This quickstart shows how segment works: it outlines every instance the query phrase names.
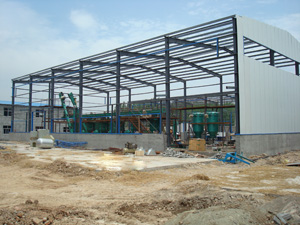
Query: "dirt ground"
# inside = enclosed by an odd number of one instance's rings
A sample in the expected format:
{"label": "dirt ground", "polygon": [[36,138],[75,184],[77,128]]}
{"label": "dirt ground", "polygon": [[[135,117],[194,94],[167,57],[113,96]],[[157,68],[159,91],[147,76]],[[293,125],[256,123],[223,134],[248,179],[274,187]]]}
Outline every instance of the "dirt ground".
{"label": "dirt ground", "polygon": [[286,163],[300,162],[300,151],[294,151],[270,157],[264,155],[252,157],[258,160],[249,166],[245,164],[227,164],[220,162],[214,162],[207,164],[198,163],[176,168],[152,171],[97,171],[58,159],[50,163],[36,161],[25,155],[16,153],[14,147],[19,144],[15,143],[9,147],[5,147],[0,150],[0,224],[7,224],[149,224],[165,224],[169,225],[184,224],[273,224],[273,214],[284,212],[291,214],[293,218],[289,220],[289,224],[300,224],[300,167],[287,166]]}

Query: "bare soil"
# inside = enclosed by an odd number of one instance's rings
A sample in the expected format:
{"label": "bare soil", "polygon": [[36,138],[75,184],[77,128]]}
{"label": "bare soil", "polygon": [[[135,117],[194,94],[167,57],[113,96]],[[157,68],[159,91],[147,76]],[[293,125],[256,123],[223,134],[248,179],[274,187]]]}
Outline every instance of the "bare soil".
{"label": "bare soil", "polygon": [[284,210],[293,214],[292,224],[298,224],[297,215],[300,219],[300,209],[296,207],[300,204],[300,167],[290,167],[285,164],[300,161],[300,151],[295,151],[266,158],[266,156],[254,156],[258,161],[250,166],[243,164],[226,164],[219,162],[207,164],[195,164],[177,168],[145,172],[131,171],[98,171],[75,164],[66,162],[62,159],[58,159],[50,163],[40,162],[21,154],[17,154],[13,147],[0,150],[0,224],[143,224],[273,224],[273,213],[278,213]]}

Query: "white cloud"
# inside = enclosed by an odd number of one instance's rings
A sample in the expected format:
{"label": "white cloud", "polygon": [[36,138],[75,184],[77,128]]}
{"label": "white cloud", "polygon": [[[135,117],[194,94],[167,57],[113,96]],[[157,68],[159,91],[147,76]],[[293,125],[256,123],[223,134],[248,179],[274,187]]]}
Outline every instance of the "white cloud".
{"label": "white cloud", "polygon": [[[0,78],[1,100],[9,100],[11,91],[11,79],[33,72],[83,57],[121,46],[123,45],[122,40],[117,38],[110,37],[106,37],[99,32],[105,30],[107,27],[97,22],[95,18],[86,13],[76,10],[71,12],[73,24],[79,29],[70,32],[77,34],[69,37],[62,35],[63,31],[53,24],[43,15],[31,9],[25,4],[16,1],[0,0],[0,47],[1,51],[0,58],[1,65],[0,70]],[[95,30],[93,36],[91,31],[93,28]],[[85,35],[88,31],[89,35]]]}
{"label": "white cloud", "polygon": [[[201,19],[209,21],[216,18],[220,18],[224,16],[228,16],[230,12],[231,11],[235,8],[238,3],[238,1],[232,1],[234,0],[229,1],[225,1],[207,0],[200,0],[196,1],[192,1],[187,4],[187,13],[192,16],[201,16]],[[238,0],[241,1],[243,0]]]}
{"label": "white cloud", "polygon": [[70,19],[71,21],[77,28],[87,30],[93,29],[98,30],[98,29],[102,30],[106,30],[108,29],[106,25],[104,24],[99,23],[95,17],[91,14],[85,11],[81,10],[72,10],[70,14]]}
{"label": "white cloud", "polygon": [[294,14],[290,14],[279,17],[272,19],[266,20],[265,22],[285,30],[291,33],[294,37],[300,41],[300,13],[296,13]]}
{"label": "white cloud", "polygon": [[150,38],[177,30],[183,28],[182,25],[177,24],[168,22],[162,22],[158,20],[141,20],[131,19],[133,20],[123,21],[120,24],[123,29],[127,39],[132,43],[132,42],[141,41]]}

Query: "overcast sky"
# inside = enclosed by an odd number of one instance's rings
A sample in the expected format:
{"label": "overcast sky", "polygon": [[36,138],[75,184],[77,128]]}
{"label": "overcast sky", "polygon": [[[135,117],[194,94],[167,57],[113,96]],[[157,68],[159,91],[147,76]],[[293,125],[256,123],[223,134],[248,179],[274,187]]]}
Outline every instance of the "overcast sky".
{"label": "overcast sky", "polygon": [[79,0],[0,0],[0,81],[1,95],[0,100],[11,100],[11,79],[46,68],[111,49],[173,31],[223,17],[235,14],[250,17],[287,30],[300,41],[300,0],[187,0]]}

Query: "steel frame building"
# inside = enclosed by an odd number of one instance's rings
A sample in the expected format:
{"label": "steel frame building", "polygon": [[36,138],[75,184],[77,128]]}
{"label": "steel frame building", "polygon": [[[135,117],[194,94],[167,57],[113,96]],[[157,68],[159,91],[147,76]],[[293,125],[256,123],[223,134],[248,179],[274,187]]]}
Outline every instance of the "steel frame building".
{"label": "steel frame building", "polygon": [[[32,102],[43,102],[49,104],[49,116],[51,121],[55,119],[53,116],[56,94],[63,90],[72,90],[79,99],[79,111],[81,119],[84,112],[104,109],[107,113],[115,111],[116,115],[116,133],[120,133],[120,116],[122,103],[126,102],[129,110],[133,104],[141,103],[158,104],[165,104],[166,112],[166,126],[167,144],[170,146],[171,102],[175,100],[182,101],[181,109],[187,109],[187,103],[189,99],[216,99],[221,112],[220,121],[223,122],[223,111],[226,99],[231,99],[235,107],[235,133],[239,135],[300,133],[300,119],[294,118],[295,114],[291,115],[295,125],[279,127],[276,131],[271,125],[274,118],[269,120],[264,128],[260,128],[259,120],[254,122],[258,110],[270,110],[262,106],[264,99],[273,98],[273,92],[268,93],[264,96],[256,93],[264,89],[265,84],[270,84],[270,77],[262,79],[266,72],[277,73],[279,77],[284,76],[294,84],[294,88],[287,90],[287,97],[295,96],[299,104],[288,104],[286,110],[300,111],[299,94],[299,78],[300,45],[298,41],[285,31],[245,17],[234,15],[163,35],[143,41],[98,54],[76,60],[13,79],[12,84],[12,115],[11,126],[13,132],[14,122],[14,102],[25,98],[29,102],[28,113],[32,113]],[[276,99],[270,99],[270,109],[276,110],[282,100],[276,103]],[[281,79],[277,77],[274,84],[279,89]],[[104,103],[100,104],[100,99],[104,99]],[[252,76],[261,73],[260,77]],[[94,99],[88,103],[86,99]],[[188,119],[185,111],[185,121]],[[249,103],[253,108],[249,109]],[[284,123],[290,123],[287,119]],[[50,126],[51,132],[54,126]]]}

